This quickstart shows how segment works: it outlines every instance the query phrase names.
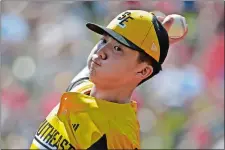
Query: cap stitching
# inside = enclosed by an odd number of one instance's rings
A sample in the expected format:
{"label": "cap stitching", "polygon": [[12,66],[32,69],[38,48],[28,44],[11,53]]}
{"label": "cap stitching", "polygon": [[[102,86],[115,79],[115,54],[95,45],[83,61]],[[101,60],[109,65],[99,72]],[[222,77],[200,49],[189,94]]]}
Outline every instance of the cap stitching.
{"label": "cap stitching", "polygon": [[[148,35],[153,25],[152,23],[145,37],[141,43],[141,48],[143,43],[144,42]],[[144,48],[143,50],[145,50]]]}

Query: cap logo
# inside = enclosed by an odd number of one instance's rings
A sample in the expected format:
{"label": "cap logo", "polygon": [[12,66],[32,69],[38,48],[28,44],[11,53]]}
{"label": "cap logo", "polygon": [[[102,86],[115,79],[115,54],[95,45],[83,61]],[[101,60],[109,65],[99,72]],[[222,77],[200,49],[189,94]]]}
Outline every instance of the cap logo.
{"label": "cap logo", "polygon": [[156,47],[155,43],[152,43],[151,50],[153,51],[157,51],[157,47]]}
{"label": "cap logo", "polygon": [[133,20],[135,19],[129,15],[131,15],[131,12],[124,12],[121,16],[117,18],[118,22],[118,24],[121,28],[125,28],[126,26],[125,22],[128,22],[130,19]]}

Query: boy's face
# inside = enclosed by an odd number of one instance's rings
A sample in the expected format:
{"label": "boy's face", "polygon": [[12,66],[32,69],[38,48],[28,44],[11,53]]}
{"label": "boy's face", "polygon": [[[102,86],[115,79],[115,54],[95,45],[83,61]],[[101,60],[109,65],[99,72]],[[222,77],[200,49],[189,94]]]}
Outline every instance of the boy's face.
{"label": "boy's face", "polygon": [[[88,67],[90,71],[90,79],[93,83],[97,83],[104,84],[104,87],[115,86],[123,86],[128,85],[134,82],[138,82],[140,81],[148,75],[151,74],[151,70],[149,70],[149,65],[146,63],[142,63],[138,62],[139,53],[138,52],[127,47],[121,44],[115,40],[111,37],[106,35],[103,35],[103,36],[93,49],[89,56],[88,61]],[[147,67],[147,73],[145,69],[144,75],[142,71]]]}

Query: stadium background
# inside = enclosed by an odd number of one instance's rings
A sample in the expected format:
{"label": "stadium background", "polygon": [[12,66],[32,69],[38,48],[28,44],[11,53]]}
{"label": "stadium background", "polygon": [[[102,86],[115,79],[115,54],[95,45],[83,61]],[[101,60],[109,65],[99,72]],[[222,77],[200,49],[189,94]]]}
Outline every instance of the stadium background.
{"label": "stadium background", "polygon": [[158,10],[168,14],[176,13],[185,16],[187,20],[189,28],[189,32],[184,41],[170,47],[168,58],[163,66],[163,71],[156,77],[139,87],[138,87],[133,96],[138,103],[138,116],[141,127],[141,148],[201,148],[224,147],[224,33],[224,1],[209,1],[205,0],[193,1],[182,1],[178,0],[168,1],[152,1],[148,0],[134,1],[119,1],[115,0],[95,1],[35,1],[31,2],[20,0],[1,0],[1,7],[1,80],[0,84],[1,90],[1,148],[28,148],[36,130],[40,123],[49,112],[59,101],[61,93],[65,90],[72,79],[86,64],[86,60],[90,51],[100,37],[86,29],[85,23],[91,21],[99,24],[106,25],[116,15],[126,9],[143,9],[149,11]]}

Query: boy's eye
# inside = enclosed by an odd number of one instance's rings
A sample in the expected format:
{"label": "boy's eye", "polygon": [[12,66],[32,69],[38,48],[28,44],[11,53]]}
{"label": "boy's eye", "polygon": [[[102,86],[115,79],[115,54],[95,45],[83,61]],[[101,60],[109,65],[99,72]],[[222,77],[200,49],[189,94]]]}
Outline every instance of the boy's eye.
{"label": "boy's eye", "polygon": [[120,47],[116,46],[114,46],[114,49],[117,51],[122,51],[122,49]]}

